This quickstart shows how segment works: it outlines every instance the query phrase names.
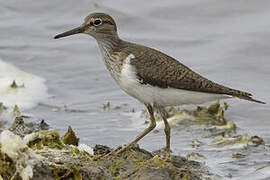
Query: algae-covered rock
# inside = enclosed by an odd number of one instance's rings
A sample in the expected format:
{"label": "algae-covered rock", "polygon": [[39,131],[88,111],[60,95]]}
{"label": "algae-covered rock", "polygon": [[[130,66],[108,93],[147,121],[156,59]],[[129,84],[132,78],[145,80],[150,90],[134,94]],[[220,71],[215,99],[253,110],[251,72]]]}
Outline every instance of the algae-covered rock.
{"label": "algae-covered rock", "polygon": [[[59,180],[72,179],[78,180],[85,179],[145,179],[178,179],[187,178],[190,180],[199,180],[205,172],[205,168],[200,164],[193,161],[189,161],[185,158],[178,156],[174,156],[170,159],[163,158],[163,155],[158,153],[153,154],[136,146],[130,148],[120,154],[114,154],[104,157],[103,156],[111,151],[111,148],[102,145],[98,145],[93,149],[87,145],[81,144],[78,146],[63,143],[57,131],[53,130],[40,130],[40,128],[34,128],[33,131],[26,131],[25,129],[29,128],[28,124],[23,121],[23,116],[15,120],[9,131],[5,131],[1,133],[0,173],[3,179],[30,179],[41,180],[45,179],[50,180],[55,179]],[[76,137],[70,126],[68,132],[61,138],[66,142],[78,142]],[[35,127],[39,127],[37,123],[33,123],[30,127]]]}
{"label": "algae-covered rock", "polygon": [[109,156],[97,162],[103,166],[108,167],[114,179],[144,179],[148,180],[155,179],[173,179],[177,180],[182,178],[186,176],[191,180],[195,180],[200,179],[208,172],[206,168],[201,164],[194,161],[190,161],[185,158],[180,156],[176,156],[172,155],[171,158],[166,157],[161,150],[151,153],[145,150],[141,149],[136,145],[118,155],[113,155]]}
{"label": "algae-covered rock", "polygon": [[112,155],[100,160],[98,160],[98,164],[106,167],[110,171],[111,175],[114,179],[126,179],[130,180],[135,179],[143,179],[147,180],[156,179],[173,179],[177,180],[182,178],[186,175],[191,180],[198,180],[203,176],[202,167],[199,163],[193,163],[193,161],[189,161],[185,158],[178,156],[172,156],[170,160],[162,157],[162,155],[160,154],[153,155],[153,154],[142,149],[137,146],[133,146],[132,148],[128,149],[119,155]]}
{"label": "algae-covered rock", "polygon": [[221,106],[219,102],[216,103],[211,105],[207,107],[200,107],[200,106],[195,110],[183,110],[178,112],[170,118],[174,119],[181,118],[195,122],[202,124],[211,126],[212,125],[218,125],[220,126],[228,124],[224,116],[224,110],[226,109],[225,106]]}
{"label": "algae-covered rock", "polygon": [[[180,110],[174,107],[166,107],[165,109],[168,115],[168,120],[172,122],[170,122],[172,126],[177,125],[173,122],[171,121],[180,120],[184,120],[182,119],[189,120],[195,122],[207,123],[211,125],[225,125],[227,121],[224,117],[224,111],[228,109],[228,106],[225,102],[222,107],[219,102],[215,102],[217,103],[212,104],[207,107],[202,106],[198,106],[197,109],[193,110]],[[158,112],[156,108],[155,110],[155,115],[156,121],[158,121],[162,122],[162,118]],[[143,109],[141,116],[145,118],[145,119],[149,119],[149,115],[147,111]]]}
{"label": "algae-covered rock", "polygon": [[216,138],[209,144],[209,148],[216,148],[229,149],[233,149],[244,148],[248,146],[258,146],[264,144],[264,142],[262,138],[257,136],[239,135],[238,136],[230,137],[220,137]]}
{"label": "algae-covered rock", "polygon": [[[218,135],[222,134],[223,135],[227,133],[236,133],[236,124],[233,122],[227,122],[227,121],[224,116],[224,111],[228,109],[228,106],[225,102],[222,106],[219,102],[215,102],[217,103],[212,104],[207,107],[198,106],[197,109],[193,110],[180,110],[176,108],[172,107],[167,107],[166,110],[168,114],[168,121],[170,125],[172,128],[181,129],[186,129],[187,127],[192,128],[198,128],[209,131],[212,135]],[[165,128],[162,119],[159,114],[160,113],[155,113],[155,117],[157,121],[157,130]],[[147,112],[143,110],[142,115],[142,116],[146,118],[150,118]]]}
{"label": "algae-covered rock", "polygon": [[[0,137],[13,137],[8,140],[0,141],[0,179],[27,179],[44,180],[42,179],[50,180],[55,179],[60,180],[73,179],[77,180],[86,179],[143,179],[147,180],[153,179],[157,180],[161,179],[190,180],[208,179],[212,175],[204,164],[210,157],[204,156],[197,151],[193,153],[189,153],[186,158],[172,155],[170,159],[162,154],[162,151],[150,152],[139,148],[139,146],[134,146],[119,154],[113,154],[105,156],[113,150],[111,148],[103,145],[96,145],[94,149],[85,144],[78,144],[79,138],[78,139],[70,126],[67,132],[62,138],[56,130],[48,130],[48,126],[43,120],[39,123],[26,123],[23,115],[18,115],[9,129],[9,134],[0,135]],[[242,135],[236,136],[226,132],[236,132],[236,125],[232,122],[227,122],[224,116],[224,111],[228,108],[226,104],[222,105],[216,103],[207,107],[199,107],[195,110],[180,110],[170,107],[165,108],[169,115],[169,121],[172,127],[178,128],[179,125],[189,126],[193,128],[200,128],[208,131],[219,137],[212,141],[208,147],[214,149],[237,147],[257,146],[263,143],[263,139],[257,136],[252,136]],[[203,142],[206,138],[202,136],[192,142],[192,147],[199,149],[207,143]],[[236,153],[231,156],[234,158],[243,158],[245,154]],[[158,123],[161,124],[162,120],[158,118]],[[15,109],[14,112],[20,112]]]}
{"label": "algae-covered rock", "polygon": [[41,131],[37,132],[27,135],[26,135],[24,139],[27,144],[27,146],[33,149],[41,149],[45,146],[49,146],[47,147],[52,148],[62,149],[64,146],[60,138],[60,136],[58,132],[54,130],[50,130],[46,131]]}
{"label": "algae-covered rock", "polygon": [[74,132],[71,127],[70,125],[68,128],[68,130],[65,135],[61,137],[62,142],[67,145],[73,145],[78,146],[79,140],[79,138],[77,138]]}

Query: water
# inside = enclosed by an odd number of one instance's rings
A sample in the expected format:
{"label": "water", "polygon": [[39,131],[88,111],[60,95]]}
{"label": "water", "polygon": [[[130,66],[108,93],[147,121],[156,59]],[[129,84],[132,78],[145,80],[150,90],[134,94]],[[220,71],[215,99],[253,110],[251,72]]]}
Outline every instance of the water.
{"label": "water", "polygon": [[[53,127],[62,133],[71,125],[83,142],[93,146],[97,143],[115,146],[126,143],[144,129],[143,120],[138,120],[137,116],[126,112],[134,108],[137,115],[143,107],[140,103],[128,96],[118,88],[103,65],[97,44],[93,39],[84,35],[79,35],[55,41],[52,36],[75,27],[81,24],[85,16],[90,12],[99,11],[108,13],[114,17],[117,22],[120,36],[124,39],[156,48],[176,58],[194,70],[210,79],[228,86],[251,92],[255,97],[269,103],[265,106],[240,100],[228,100],[230,107],[225,116],[228,120],[233,121],[239,126],[238,133],[246,133],[263,137],[267,145],[270,141],[270,105],[270,63],[269,59],[270,55],[270,24],[269,17],[270,0],[254,1],[250,0],[228,1],[208,0],[164,1],[160,0],[152,1],[127,1],[123,0],[91,1],[84,0],[77,2],[70,0],[42,1],[26,0],[22,1],[16,0],[5,1],[0,0],[0,58],[7,63],[12,64],[23,71],[46,79],[49,97],[38,99],[42,104],[32,108],[25,108],[24,112],[31,114],[40,119],[44,119]],[[235,160],[231,158],[232,151],[202,152],[207,158],[207,163],[212,171],[225,178],[230,173],[233,178],[244,177],[258,169],[270,164],[269,146],[264,147],[252,149],[248,156],[240,160]],[[172,130],[172,148],[174,153],[185,155],[195,150],[190,145],[192,140],[196,138],[191,132]],[[141,147],[152,150],[164,147],[165,138],[162,132],[156,134],[151,133],[140,142]],[[104,111],[102,106],[109,101],[114,106],[122,107]]]}
{"label": "water", "polygon": [[47,91],[47,87],[45,84],[45,80],[41,78],[31,74],[24,72],[9,64],[0,59],[0,73],[1,71],[0,80],[1,84],[0,85],[0,92],[1,96],[0,98],[0,102],[4,103],[5,106],[12,107],[16,105],[21,109],[30,109],[38,105],[40,102],[48,97]]}

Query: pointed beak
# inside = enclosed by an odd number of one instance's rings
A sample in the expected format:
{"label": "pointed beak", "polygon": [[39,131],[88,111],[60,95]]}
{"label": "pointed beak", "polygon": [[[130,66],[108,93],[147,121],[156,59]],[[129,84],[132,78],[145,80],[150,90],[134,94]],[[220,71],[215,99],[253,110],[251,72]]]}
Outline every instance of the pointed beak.
{"label": "pointed beak", "polygon": [[84,29],[81,25],[80,27],[75,28],[71,30],[65,32],[57,35],[53,38],[55,39],[58,39],[64,37],[76,34],[81,33],[85,30]]}

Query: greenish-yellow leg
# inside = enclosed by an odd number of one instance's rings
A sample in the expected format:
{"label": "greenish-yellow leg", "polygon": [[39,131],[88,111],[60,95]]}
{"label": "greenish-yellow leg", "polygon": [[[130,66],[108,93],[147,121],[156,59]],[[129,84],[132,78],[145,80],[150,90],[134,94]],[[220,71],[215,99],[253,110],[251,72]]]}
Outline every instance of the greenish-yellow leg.
{"label": "greenish-yellow leg", "polygon": [[157,107],[161,115],[164,122],[165,127],[164,130],[166,137],[166,146],[165,150],[169,153],[170,153],[170,133],[171,131],[170,126],[167,120],[168,116],[167,112],[165,111],[164,107]]}
{"label": "greenish-yellow leg", "polygon": [[127,145],[123,147],[120,149],[116,149],[111,152],[105,156],[115,153],[117,153],[117,154],[122,152],[129,148],[131,146],[135,144],[140,140],[146,135],[153,130],[156,126],[156,120],[155,122],[153,107],[149,104],[145,104],[150,115],[150,119],[151,121],[149,127],[146,129],[137,137]]}

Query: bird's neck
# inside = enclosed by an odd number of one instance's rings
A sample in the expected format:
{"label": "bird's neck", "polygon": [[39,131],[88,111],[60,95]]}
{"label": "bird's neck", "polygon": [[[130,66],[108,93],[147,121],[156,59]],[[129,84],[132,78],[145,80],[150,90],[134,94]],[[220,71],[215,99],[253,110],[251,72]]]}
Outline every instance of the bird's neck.
{"label": "bird's neck", "polygon": [[101,38],[97,38],[97,42],[101,51],[103,57],[106,58],[104,57],[109,57],[119,45],[121,41],[117,35],[113,36],[110,36]]}
{"label": "bird's neck", "polygon": [[115,61],[112,61],[111,54],[113,54],[113,52],[117,51],[120,45],[122,40],[119,39],[118,36],[113,36],[115,37],[109,37],[100,39],[96,39],[100,49],[102,56],[103,61],[113,78],[118,82],[119,78],[120,69],[119,68],[119,63]]}

